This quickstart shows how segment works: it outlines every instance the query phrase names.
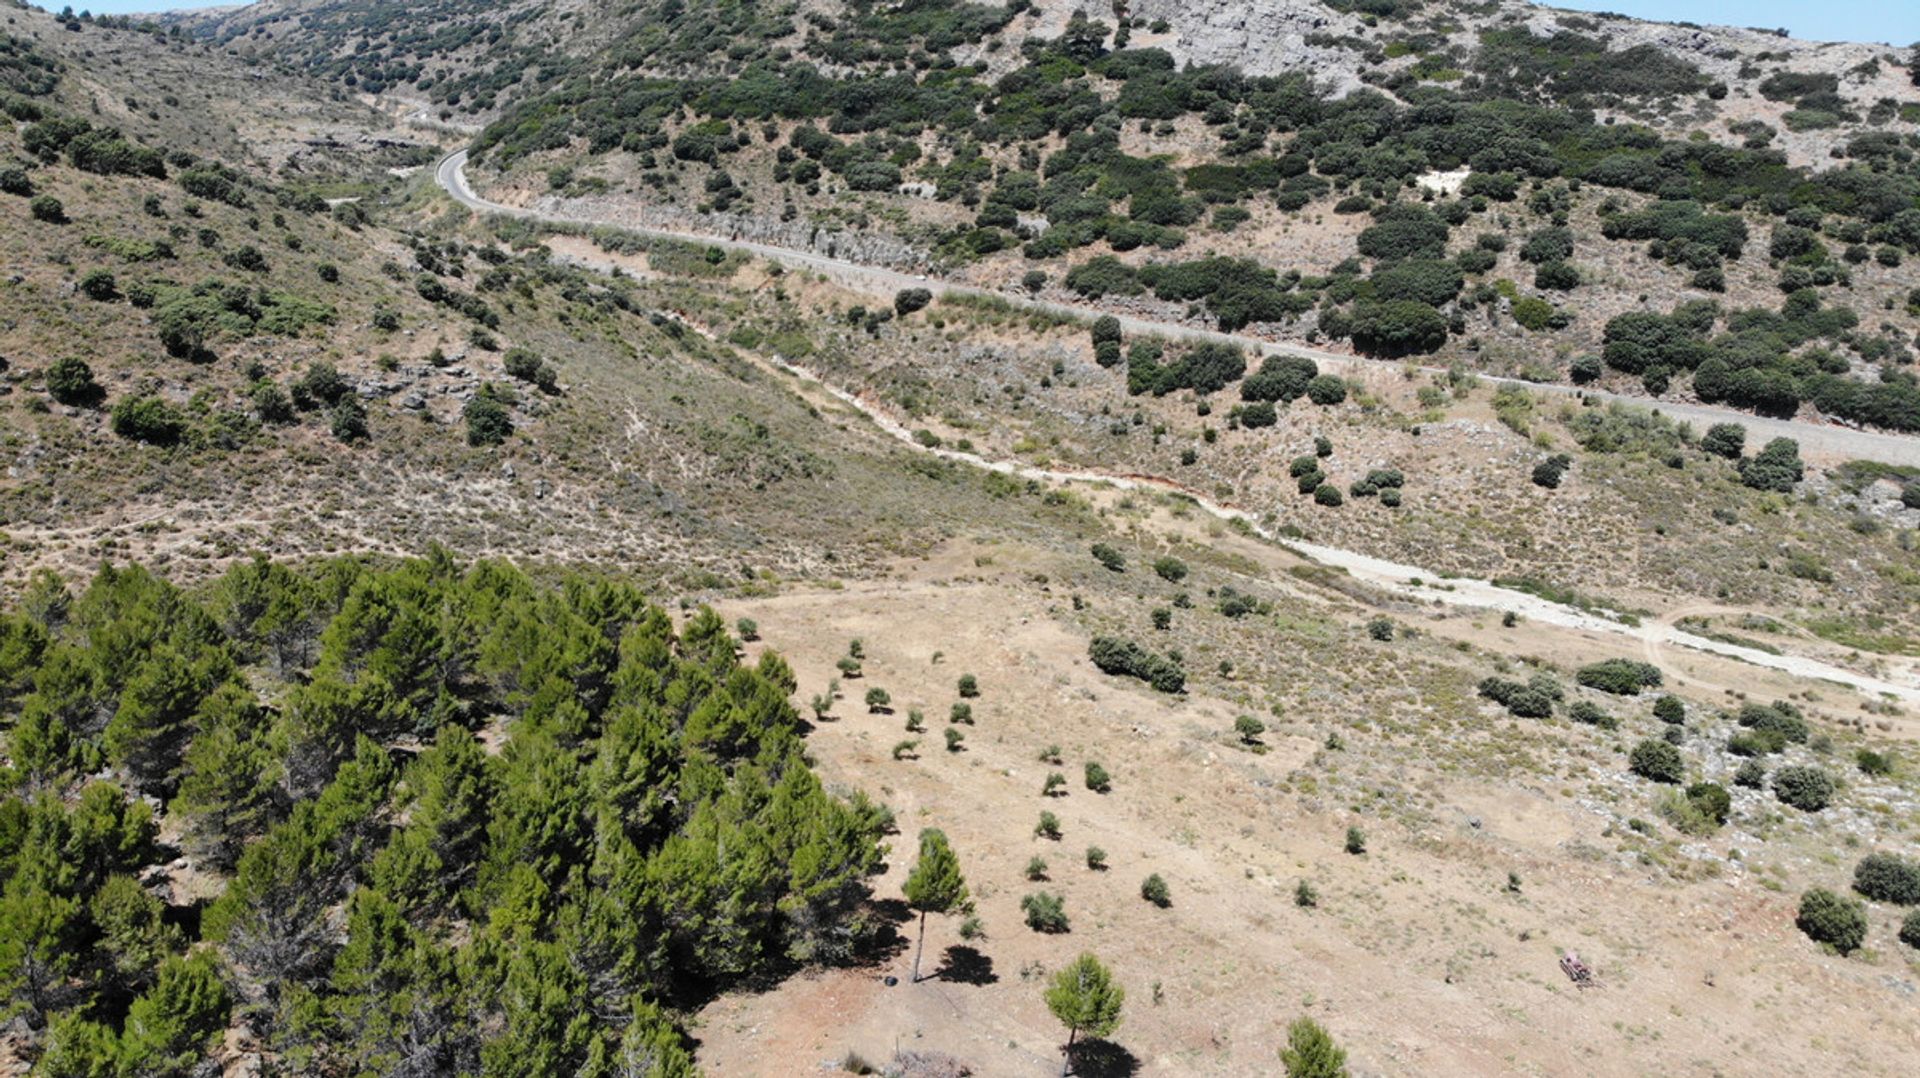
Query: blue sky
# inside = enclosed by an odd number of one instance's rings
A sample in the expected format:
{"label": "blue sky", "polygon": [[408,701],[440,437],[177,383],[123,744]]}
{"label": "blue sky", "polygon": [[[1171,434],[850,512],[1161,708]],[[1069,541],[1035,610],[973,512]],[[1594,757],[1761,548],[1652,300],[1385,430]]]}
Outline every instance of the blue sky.
{"label": "blue sky", "polygon": [[[1796,37],[1818,40],[1878,41],[1904,46],[1920,41],[1920,4],[1909,0],[1826,0],[1817,4],[1806,0],[1559,0],[1553,6],[1595,11],[1612,11],[1643,18],[1768,28],[1785,27]],[[151,12],[157,10],[212,6],[216,0],[93,0],[73,5],[97,13]],[[61,4],[41,1],[41,5],[57,11]]]}
{"label": "blue sky", "polygon": [[1595,0],[1557,0],[1551,6],[1592,11],[1610,11],[1641,18],[1772,29],[1784,26],[1794,37],[1822,41],[1864,41],[1908,45],[1920,41],[1920,4],[1909,0],[1825,0],[1819,4],[1802,0]]}

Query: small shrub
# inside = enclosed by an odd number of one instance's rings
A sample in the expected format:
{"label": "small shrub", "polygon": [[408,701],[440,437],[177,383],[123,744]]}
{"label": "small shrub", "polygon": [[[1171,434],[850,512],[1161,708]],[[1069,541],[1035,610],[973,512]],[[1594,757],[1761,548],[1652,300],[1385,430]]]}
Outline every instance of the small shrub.
{"label": "small shrub", "polygon": [[1024,870],[1025,877],[1030,881],[1042,881],[1046,879],[1049,865],[1043,857],[1036,855],[1031,857]]}
{"label": "small shrub", "polygon": [[1092,791],[1102,793],[1110,792],[1111,780],[1109,774],[1099,762],[1088,762],[1084,769],[1084,779],[1086,787]]}
{"label": "small shrub", "polygon": [[1301,879],[1296,886],[1294,894],[1295,905],[1302,908],[1315,908],[1318,904],[1318,892],[1306,879]]}
{"label": "small shrub", "polygon": [[1067,783],[1065,776],[1059,772],[1052,772],[1045,779],[1043,785],[1043,796],[1055,796],[1056,792],[1061,790]]}
{"label": "small shrub", "polygon": [[81,278],[77,286],[80,293],[95,301],[106,302],[117,298],[119,294],[114,274],[104,269],[91,270]]}
{"label": "small shrub", "polygon": [[1035,837],[1042,837],[1058,841],[1062,836],[1061,825],[1057,816],[1049,811],[1042,811],[1034,830]]}
{"label": "small shrub", "polygon": [[1744,788],[1759,789],[1764,786],[1766,775],[1765,767],[1757,760],[1750,759],[1745,762],[1736,770],[1733,780],[1736,785]]}
{"label": "small shrub", "polygon": [[1143,880],[1140,891],[1142,898],[1160,908],[1166,908],[1171,905],[1170,890],[1166,882],[1158,873],[1150,875]]}
{"label": "small shrub", "polygon": [[1069,920],[1064,910],[1064,899],[1061,895],[1044,892],[1034,892],[1022,898],[1021,905],[1028,926],[1034,931],[1051,934],[1068,932]]}
{"label": "small shrub", "polygon": [[33,219],[50,224],[64,224],[68,221],[62,201],[50,195],[41,195],[33,198],[29,204],[30,213]]}
{"label": "small shrub", "polygon": [[1865,940],[1867,921],[1861,905],[1823,888],[1815,888],[1803,893],[1795,923],[1807,937],[1845,956],[1858,948]]}
{"label": "small shrub", "polygon": [[957,682],[957,691],[959,696],[965,699],[977,698],[979,694],[978,682],[974,674],[968,673],[960,676]]}
{"label": "small shrub", "polygon": [[1387,642],[1394,640],[1395,628],[1391,620],[1383,616],[1371,619],[1367,624],[1367,631],[1370,638],[1376,641]]}
{"label": "small shrub", "polygon": [[956,702],[950,706],[949,725],[974,725],[974,720],[973,712],[970,704],[963,702]]}
{"label": "small shrub", "polygon": [[1244,744],[1257,744],[1261,735],[1266,731],[1265,723],[1253,716],[1244,714],[1235,718],[1234,729]]}
{"label": "small shrub", "polygon": [[1907,915],[1903,920],[1898,933],[1899,940],[1911,947],[1920,949],[1920,910],[1915,910]]}
{"label": "small shrub", "polygon": [[1655,703],[1653,710],[1654,716],[1664,723],[1677,725],[1683,723],[1685,719],[1685,705],[1678,697],[1668,694],[1660,697]]}
{"label": "small shrub", "polygon": [[1107,854],[1100,846],[1090,846],[1086,851],[1085,857],[1086,865],[1090,870],[1101,871],[1106,868]]}
{"label": "small shrub", "polygon": [[1153,567],[1155,573],[1163,579],[1171,583],[1178,583],[1185,579],[1189,572],[1188,566],[1180,559],[1170,556],[1163,556],[1154,560]]}
{"label": "small shrub", "polygon": [[1090,552],[1096,561],[1109,570],[1115,572],[1123,572],[1125,568],[1124,556],[1116,548],[1104,543],[1095,543],[1090,547]]}
{"label": "small shrub", "polygon": [[1350,826],[1346,831],[1344,845],[1345,852],[1352,855],[1359,855],[1366,853],[1366,838],[1364,833],[1358,826]]}
{"label": "small shrub", "polygon": [[943,731],[946,748],[950,753],[956,753],[962,751],[965,734],[950,726]]}
{"label": "small shrub", "polygon": [[864,696],[864,701],[870,713],[877,714],[886,712],[891,702],[890,694],[884,689],[878,687],[868,688]]}

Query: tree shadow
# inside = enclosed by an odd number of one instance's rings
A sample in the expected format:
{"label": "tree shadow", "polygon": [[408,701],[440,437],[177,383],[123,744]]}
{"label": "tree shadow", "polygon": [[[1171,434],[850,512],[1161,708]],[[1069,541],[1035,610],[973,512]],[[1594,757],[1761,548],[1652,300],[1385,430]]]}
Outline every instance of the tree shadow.
{"label": "tree shadow", "polygon": [[899,926],[913,919],[913,913],[901,899],[879,899],[868,902],[869,931],[863,935],[847,960],[848,965],[864,968],[885,966],[894,963],[911,945],[911,939],[899,931]]}
{"label": "tree shadow", "polygon": [[1070,1073],[1081,1078],[1128,1078],[1139,1073],[1142,1062],[1135,1055],[1121,1045],[1106,1040],[1089,1039],[1075,1043],[1070,1052],[1071,1065]]}
{"label": "tree shadow", "polygon": [[999,981],[992,958],[972,946],[964,945],[951,945],[945,951],[942,965],[935,976],[942,981],[979,986],[994,984]]}

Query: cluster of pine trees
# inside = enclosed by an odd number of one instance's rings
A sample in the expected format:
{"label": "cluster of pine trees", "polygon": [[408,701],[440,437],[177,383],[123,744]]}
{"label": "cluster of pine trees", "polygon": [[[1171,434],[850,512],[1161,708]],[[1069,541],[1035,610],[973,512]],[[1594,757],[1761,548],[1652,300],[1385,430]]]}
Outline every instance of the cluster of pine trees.
{"label": "cluster of pine trees", "polygon": [[690,1075],[694,1066],[673,1016],[726,986],[856,954],[870,930],[863,909],[889,814],[859,796],[848,802],[826,792],[803,758],[790,667],[772,653],[746,665],[719,617],[703,609],[680,626],[629,584],[575,574],[540,582],[500,562],[461,565],[439,552],[393,566],[346,558],[297,569],[262,559],[239,564],[212,586],[190,594],[141,568],[103,568],[78,595],[44,574],[0,620],[0,715],[6,723],[6,800],[0,803],[0,1004],[38,1030],[39,1070],[54,1076],[178,1075],[195,1071],[233,1030],[296,1074]]}

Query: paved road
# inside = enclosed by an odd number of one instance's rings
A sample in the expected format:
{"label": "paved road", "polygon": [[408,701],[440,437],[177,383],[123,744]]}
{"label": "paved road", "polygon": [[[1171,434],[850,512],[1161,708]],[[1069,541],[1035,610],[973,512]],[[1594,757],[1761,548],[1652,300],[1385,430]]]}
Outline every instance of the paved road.
{"label": "paved road", "polygon": [[[757,242],[653,228],[637,227],[504,205],[486,200],[473,192],[463,172],[468,152],[462,149],[443,158],[436,167],[436,181],[452,198],[475,210],[512,217],[575,226],[605,225],[641,235],[700,243],[743,252],[793,267],[803,267],[860,290],[888,296],[907,287],[933,287],[945,293],[995,298],[1022,309],[1081,319],[1112,313],[1125,331],[1196,342],[1217,342],[1237,345],[1262,354],[1288,353],[1307,357],[1331,371],[1358,373],[1401,368],[1398,362],[1368,359],[1268,341],[1254,336],[1165,323],[1084,305],[1040,300],[1023,293],[932,281],[922,276]],[[1532,391],[1569,397],[1589,397],[1660,409],[1662,413],[1694,424],[1698,430],[1719,422],[1736,422],[1748,428],[1750,445],[1757,446],[1774,437],[1796,438],[1806,455],[1842,459],[1860,459],[1920,468],[1920,438],[1809,422],[1774,419],[1726,409],[1674,402],[1660,402],[1601,391],[1482,375],[1486,381],[1519,385]]]}

